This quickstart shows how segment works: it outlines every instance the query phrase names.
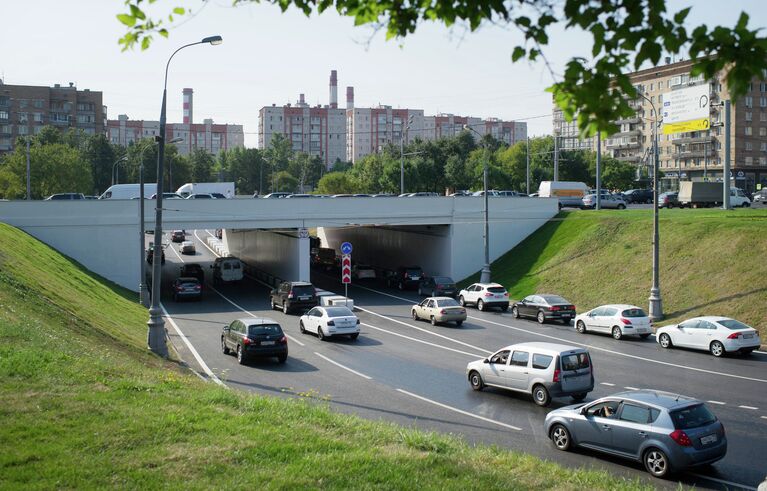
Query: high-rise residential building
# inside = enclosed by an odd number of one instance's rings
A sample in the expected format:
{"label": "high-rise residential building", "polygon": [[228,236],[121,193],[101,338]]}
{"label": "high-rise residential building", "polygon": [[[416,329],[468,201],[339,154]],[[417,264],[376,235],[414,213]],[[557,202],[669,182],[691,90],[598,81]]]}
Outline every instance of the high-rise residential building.
{"label": "high-rise residential building", "polygon": [[9,152],[13,150],[17,137],[37,134],[45,126],[52,126],[64,130],[71,128],[82,129],[87,135],[101,134],[105,133],[106,108],[103,104],[102,91],[78,90],[72,82],[67,87],[56,83],[53,87],[41,86],[9,85],[0,80],[0,153]]}
{"label": "high-rise residential building", "polygon": [[[730,98],[724,74],[720,73],[710,80],[705,80],[701,76],[689,77],[693,62],[689,60],[671,63],[628,74],[632,84],[651,101],[638,97],[628,102],[636,111],[634,116],[615,122],[621,130],[602,141],[603,154],[649,169],[652,164],[653,121],[657,118],[651,103],[660,111],[672,91],[693,85],[708,85],[712,128],[704,131],[664,134],[662,127],[658,128],[659,166],[663,174],[662,189],[676,189],[680,180],[723,180],[724,128],[718,124],[724,122],[724,109],[719,103]],[[757,183],[767,187],[767,79],[754,79],[746,96],[731,101],[731,172],[734,185],[749,191],[755,190]],[[596,149],[596,138],[579,139],[575,123],[567,123],[556,106],[553,111],[554,133],[562,149]]]}
{"label": "high-rise residential building", "polygon": [[[197,149],[203,149],[214,155],[221,151],[244,146],[244,133],[242,125],[222,124],[215,124],[212,119],[204,119],[202,123],[193,123],[193,90],[186,87],[183,91],[183,123],[166,123],[166,142],[177,137],[184,140],[174,144],[181,155],[187,155]],[[141,139],[159,135],[159,121],[130,120],[127,115],[119,115],[117,120],[107,120],[107,135],[111,143],[127,146]]]}
{"label": "high-rise residential building", "polygon": [[293,150],[319,156],[328,168],[338,161],[349,161],[353,162],[390,144],[410,143],[417,138],[428,140],[457,136],[468,124],[481,135],[489,134],[511,145],[527,138],[527,125],[523,122],[504,121],[494,118],[485,119],[442,114],[427,117],[422,109],[395,109],[387,105],[380,105],[376,107],[354,107],[354,87],[346,87],[346,109],[339,109],[337,98],[337,71],[332,69],[330,79],[329,105],[310,107],[301,94],[296,104],[264,106],[259,113],[259,148],[267,148],[275,134],[283,134],[291,141]]}

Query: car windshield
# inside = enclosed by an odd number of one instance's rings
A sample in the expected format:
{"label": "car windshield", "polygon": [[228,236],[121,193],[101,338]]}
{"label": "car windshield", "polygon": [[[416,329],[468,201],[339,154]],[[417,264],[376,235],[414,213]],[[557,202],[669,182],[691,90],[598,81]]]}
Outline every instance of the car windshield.
{"label": "car windshield", "polygon": [[248,327],[248,335],[266,335],[283,334],[280,326],[276,324],[263,324],[261,325],[252,325]]}
{"label": "car windshield", "polygon": [[562,367],[562,370],[577,370],[587,368],[590,366],[588,353],[585,352],[563,355],[561,363]]}
{"label": "car windshield", "polygon": [[716,322],[722,325],[727,328],[731,330],[736,330],[751,329],[751,327],[739,321],[732,319],[728,319],[724,320],[720,320]]}
{"label": "car windshield", "polygon": [[337,317],[352,316],[354,315],[349,308],[345,307],[330,307],[325,309],[327,313],[328,317]]}
{"label": "car windshield", "polygon": [[633,308],[631,309],[627,309],[623,311],[621,315],[624,317],[633,318],[643,317],[647,317],[647,315],[642,309],[638,308]]}
{"label": "car windshield", "polygon": [[412,276],[420,276],[422,272],[421,269],[407,268],[406,270],[406,274]]}
{"label": "car windshield", "polygon": [[695,428],[708,425],[716,421],[716,417],[711,412],[703,403],[678,410],[669,412],[676,429],[682,430]]}
{"label": "car windshield", "polygon": [[543,295],[542,297],[547,303],[551,305],[556,304],[568,304],[569,302],[565,299],[562,297],[554,295]]}
{"label": "car windshield", "polygon": [[505,293],[505,288],[501,287],[488,287],[487,290],[488,292],[495,293]]}
{"label": "car windshield", "polygon": [[304,296],[307,295],[314,295],[315,291],[313,287],[309,285],[295,285],[292,289],[294,295]]}
{"label": "car windshield", "polygon": [[445,285],[453,284],[454,283],[452,279],[448,277],[434,277],[434,281],[436,284]]}
{"label": "car windshield", "polygon": [[450,298],[446,299],[438,300],[437,303],[438,307],[447,307],[456,306],[460,305],[453,299]]}

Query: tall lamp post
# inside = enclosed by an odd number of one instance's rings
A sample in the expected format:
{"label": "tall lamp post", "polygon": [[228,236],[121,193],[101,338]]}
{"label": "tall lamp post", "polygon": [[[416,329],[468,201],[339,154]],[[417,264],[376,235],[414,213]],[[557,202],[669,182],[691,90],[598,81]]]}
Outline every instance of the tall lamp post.
{"label": "tall lamp post", "polygon": [[[490,283],[491,279],[489,248],[489,231],[488,208],[488,161],[487,157],[484,161],[483,177],[484,197],[484,255],[485,262],[480,274],[480,283]],[[474,132],[481,140],[482,135],[467,124],[465,124],[464,129]]]}
{"label": "tall lamp post", "polygon": [[410,128],[411,124],[412,124],[414,115],[410,115],[406,126],[403,132],[401,129],[400,147],[401,155],[401,165],[400,194],[404,194],[404,155],[404,140],[405,136]]}
{"label": "tall lamp post", "polygon": [[649,304],[649,317],[654,321],[662,320],[664,316],[663,314],[662,301],[659,284],[659,227],[658,216],[659,210],[658,206],[659,176],[658,128],[663,119],[658,120],[659,115],[651,99],[640,92],[637,92],[642,98],[649,102],[655,115],[653,122],[653,228],[653,253],[652,276],[652,286],[650,291]]}
{"label": "tall lamp post", "polygon": [[116,161],[113,165],[112,172],[112,185],[118,184],[119,182],[119,175],[117,179],[116,180],[115,175],[116,169],[118,173],[119,172],[119,168],[118,170],[117,167],[120,163],[126,161],[128,156],[124,156]]}
{"label": "tall lamp post", "polygon": [[163,166],[166,122],[166,109],[168,69],[172,59],[181,49],[200,44],[206,44],[217,45],[222,43],[222,37],[217,35],[204,38],[200,41],[182,46],[172,53],[166,65],[160,120],[157,171],[156,212],[153,251],[152,272],[152,284],[151,305],[149,310],[148,331],[148,346],[151,351],[163,357],[167,356],[166,334],[160,305],[161,285],[162,223],[162,208],[164,164]]}

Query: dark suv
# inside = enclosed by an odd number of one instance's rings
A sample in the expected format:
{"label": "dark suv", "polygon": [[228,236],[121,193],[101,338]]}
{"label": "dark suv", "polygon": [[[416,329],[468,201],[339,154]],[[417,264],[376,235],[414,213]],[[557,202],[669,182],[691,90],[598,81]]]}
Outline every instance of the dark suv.
{"label": "dark suv", "polygon": [[455,297],[458,292],[456,285],[452,278],[444,276],[437,276],[435,277],[427,277],[422,279],[418,287],[418,291],[419,295],[436,296],[442,296]]}
{"label": "dark suv", "polygon": [[288,356],[288,341],[280,325],[274,320],[266,318],[245,318],[236,320],[224,327],[221,336],[221,348],[225,355],[234,352],[240,364],[246,364],[251,357],[277,357],[279,363],[285,363]]}
{"label": "dark suv", "polygon": [[318,298],[317,293],[313,285],[307,282],[290,281],[280,283],[279,287],[272,290],[270,294],[270,305],[272,309],[281,308],[283,313],[287,314],[291,311],[297,309],[307,310],[318,305]]}
{"label": "dark suv", "polygon": [[199,281],[201,285],[204,283],[205,279],[204,271],[201,265],[193,263],[190,263],[181,265],[179,276],[182,277],[190,277],[195,278]]}
{"label": "dark suv", "polygon": [[407,266],[405,267],[400,267],[395,271],[390,271],[387,276],[387,285],[391,287],[394,286],[401,290],[417,288],[424,277],[423,269],[419,266]]}
{"label": "dark suv", "polygon": [[627,203],[653,203],[653,189],[631,189],[623,193],[623,194]]}

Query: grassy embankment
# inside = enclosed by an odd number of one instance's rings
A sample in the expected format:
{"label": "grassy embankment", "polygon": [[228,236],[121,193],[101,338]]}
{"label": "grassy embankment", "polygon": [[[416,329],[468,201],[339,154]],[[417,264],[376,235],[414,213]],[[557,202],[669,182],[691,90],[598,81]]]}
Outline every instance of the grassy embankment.
{"label": "grassy embankment", "polygon": [[[331,413],[322,402],[261,397],[229,390],[204,382],[172,362],[157,359],[145,352],[146,312],[135,304],[135,294],[108,283],[20,231],[0,223],[0,450],[0,489],[103,488],[150,488],[207,489],[211,488],[492,489],[639,489],[643,486],[592,470],[568,470],[525,454],[487,447],[472,447],[455,437],[428,433]],[[253,377],[265,376],[254,367]]]}
{"label": "grassy embankment", "polygon": [[[493,280],[506,285],[513,300],[535,293],[558,293],[576,304],[579,313],[604,303],[628,303],[647,308],[652,278],[652,210],[564,211],[495,262],[491,267]],[[722,315],[736,318],[762,330],[767,326],[767,316],[764,309],[767,287],[767,209],[709,210],[660,210],[660,285],[666,319],[660,325],[699,315]],[[478,279],[478,274],[461,283],[467,284]]]}

